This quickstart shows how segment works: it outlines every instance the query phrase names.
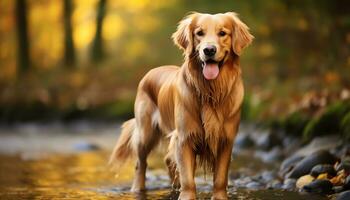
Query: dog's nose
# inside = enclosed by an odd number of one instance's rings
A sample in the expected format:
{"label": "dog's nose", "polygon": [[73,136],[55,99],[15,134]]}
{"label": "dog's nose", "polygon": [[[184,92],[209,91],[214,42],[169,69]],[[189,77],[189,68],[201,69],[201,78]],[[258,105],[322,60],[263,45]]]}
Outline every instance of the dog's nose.
{"label": "dog's nose", "polygon": [[216,47],[213,45],[211,45],[203,49],[204,54],[207,56],[211,56],[215,55],[216,51]]}

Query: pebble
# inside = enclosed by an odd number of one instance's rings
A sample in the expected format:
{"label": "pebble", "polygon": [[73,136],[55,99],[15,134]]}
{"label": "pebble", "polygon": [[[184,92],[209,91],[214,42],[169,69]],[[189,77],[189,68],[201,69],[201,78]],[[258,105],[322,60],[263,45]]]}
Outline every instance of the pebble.
{"label": "pebble", "polygon": [[77,151],[91,151],[98,150],[101,148],[95,144],[93,144],[89,142],[85,141],[80,141],[82,142],[78,142],[73,145],[73,149]]}
{"label": "pebble", "polygon": [[281,182],[282,181],[276,180],[272,180],[274,181],[270,181],[269,184],[268,182],[266,188],[269,189],[281,189],[283,185]]}
{"label": "pebble", "polygon": [[310,193],[325,194],[329,194],[333,193],[333,187],[332,183],[328,180],[322,180],[316,179],[310,183],[304,186],[303,185],[302,191],[305,191]]}
{"label": "pebble", "polygon": [[344,189],[344,187],[342,186],[333,186],[333,190],[335,193],[339,193],[343,191]]}
{"label": "pebble", "polygon": [[289,179],[285,179],[283,183],[282,189],[290,191],[293,191],[295,189],[296,183],[296,179],[295,179],[287,178]]}
{"label": "pebble", "polygon": [[337,160],[338,159],[327,151],[321,150],[320,150],[306,157],[297,163],[295,167],[286,175],[286,178],[298,178],[309,173],[313,167],[319,164],[334,164]]}
{"label": "pebble", "polygon": [[347,159],[345,159],[341,161],[340,164],[339,163],[336,167],[336,171],[338,172],[342,170],[345,170],[346,173],[350,173],[350,161]]}
{"label": "pebble", "polygon": [[275,172],[271,171],[264,171],[261,175],[262,180],[266,183],[267,183],[277,178],[277,174]]}
{"label": "pebble", "polygon": [[281,141],[277,135],[272,132],[266,132],[266,133],[262,135],[257,139],[256,143],[258,148],[262,149],[263,150],[269,150],[274,147],[277,146],[281,145]]}
{"label": "pebble", "polygon": [[249,183],[253,181],[254,180],[250,177],[243,177],[245,178],[241,178],[234,181],[234,185],[238,187],[244,187]]}
{"label": "pebble", "polygon": [[255,143],[254,142],[250,136],[251,135],[245,134],[239,134],[236,139],[235,142],[234,148],[235,146],[235,148],[244,149],[248,148],[253,147]]}
{"label": "pebble", "polygon": [[285,174],[289,172],[298,162],[304,158],[304,156],[299,155],[295,154],[294,155],[287,158],[283,161],[280,167],[280,174],[283,178],[285,175]]}
{"label": "pebble", "polygon": [[337,173],[334,168],[333,165],[327,164],[321,165],[323,164],[321,164],[314,166],[311,170],[310,175],[316,178],[317,177],[321,174],[322,174],[326,173],[332,177],[336,176],[337,174]]}
{"label": "pebble", "polygon": [[263,187],[263,185],[261,183],[254,181],[249,183],[246,185],[247,190],[248,189],[254,189],[252,190],[262,189]]}
{"label": "pebble", "polygon": [[349,200],[350,198],[350,191],[345,191],[341,193],[337,195],[337,196],[336,200]]}
{"label": "pebble", "polygon": [[298,179],[296,183],[296,187],[300,189],[304,187],[306,185],[312,182],[315,178],[313,176],[309,175],[306,175],[302,176]]}
{"label": "pebble", "polygon": [[345,180],[344,182],[344,186],[343,186],[345,190],[350,190],[350,175],[348,175]]}

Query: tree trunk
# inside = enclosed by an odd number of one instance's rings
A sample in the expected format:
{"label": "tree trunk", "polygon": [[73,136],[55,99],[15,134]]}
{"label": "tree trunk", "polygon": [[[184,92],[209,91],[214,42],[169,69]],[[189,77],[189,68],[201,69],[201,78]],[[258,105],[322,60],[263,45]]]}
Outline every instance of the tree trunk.
{"label": "tree trunk", "polygon": [[91,57],[94,62],[101,60],[104,56],[103,41],[102,34],[102,30],[103,22],[106,12],[106,0],[99,0],[99,2],[97,6],[96,27],[95,37],[94,38],[91,51]]}
{"label": "tree trunk", "polygon": [[16,17],[17,37],[18,42],[17,53],[17,69],[18,73],[22,73],[28,71],[31,65],[29,55],[29,45],[28,34],[27,13],[27,4],[26,0],[16,0]]}
{"label": "tree trunk", "polygon": [[64,7],[63,11],[64,17],[64,33],[65,39],[64,60],[64,64],[67,66],[73,66],[75,63],[75,51],[74,42],[72,34],[73,30],[72,29],[72,25],[71,20],[73,9],[73,5],[72,1],[74,0],[63,0]]}

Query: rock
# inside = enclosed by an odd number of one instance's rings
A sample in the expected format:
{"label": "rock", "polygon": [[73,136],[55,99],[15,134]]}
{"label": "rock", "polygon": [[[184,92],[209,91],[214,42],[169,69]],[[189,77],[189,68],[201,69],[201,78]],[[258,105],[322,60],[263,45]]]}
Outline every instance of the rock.
{"label": "rock", "polygon": [[325,194],[332,194],[333,192],[333,187],[332,183],[328,180],[319,180],[317,179],[306,185],[302,188],[302,191],[305,191],[310,193]]}
{"label": "rock", "polygon": [[340,157],[345,158],[348,156],[350,156],[350,144],[346,144],[344,145],[343,145],[341,150],[339,151]]}
{"label": "rock", "polygon": [[336,200],[349,200],[350,198],[350,191],[345,191],[341,193],[337,195],[337,196]]}
{"label": "rock", "polygon": [[282,140],[283,148],[284,152],[289,155],[291,155],[295,153],[299,148],[300,150],[301,144],[300,138],[288,136],[283,136],[283,142]]}
{"label": "rock", "polygon": [[90,142],[85,141],[81,141],[79,142],[74,144],[73,146],[74,150],[79,151],[91,151],[98,150],[101,148],[95,144],[90,143]]}
{"label": "rock", "polygon": [[296,185],[296,187],[300,189],[304,187],[306,185],[312,182],[315,178],[313,176],[309,175],[305,175],[301,177],[297,180]]}
{"label": "rock", "polygon": [[245,134],[239,134],[235,140],[235,144],[234,147],[237,148],[243,149],[253,147],[255,144],[251,137],[249,136],[251,135]]}
{"label": "rock", "polygon": [[293,191],[295,189],[296,183],[296,179],[292,179],[288,178],[289,179],[285,179],[283,183],[282,189],[290,191]]}
{"label": "rock", "polygon": [[344,187],[342,186],[333,186],[333,190],[335,193],[339,193],[343,191],[344,191]]}
{"label": "rock", "polygon": [[298,163],[286,176],[288,178],[298,178],[301,176],[308,174],[315,165],[322,164],[331,164],[333,165],[337,160],[338,159],[327,151],[322,150],[314,153],[309,156],[306,157],[300,161]]}
{"label": "rock", "polygon": [[316,178],[317,177],[321,174],[322,174],[326,173],[332,177],[336,176],[337,173],[334,168],[333,165],[327,164],[321,164],[314,166],[311,170],[310,175]]}
{"label": "rock", "polygon": [[276,180],[272,180],[274,181],[269,182],[266,187],[268,189],[281,189],[283,185],[281,182],[282,181]]}
{"label": "rock", "polygon": [[267,151],[265,150],[269,150],[274,147],[277,146],[281,145],[281,141],[279,137],[274,133],[270,131],[263,134],[258,137],[256,143],[258,148]]}
{"label": "rock", "polygon": [[261,159],[263,162],[268,163],[272,163],[278,161],[282,159],[284,155],[283,156],[283,152],[281,148],[276,146],[273,149],[268,152],[260,151],[256,151],[255,155],[256,157]]}
{"label": "rock", "polygon": [[350,190],[350,175],[348,175],[345,180],[344,183],[343,187],[344,187],[345,190]]}
{"label": "rock", "polygon": [[261,175],[262,181],[266,183],[267,183],[277,178],[277,174],[275,172],[271,171],[264,171]]}
{"label": "rock", "polygon": [[246,187],[247,184],[254,181],[253,180],[251,177],[243,177],[245,178],[241,178],[234,181],[234,185],[237,187]]}
{"label": "rock", "polygon": [[280,167],[279,172],[280,176],[284,177],[288,172],[292,170],[292,169],[298,162],[304,158],[304,156],[299,155],[295,154],[294,155],[289,157],[283,161]]}
{"label": "rock", "polygon": [[342,145],[343,141],[338,135],[329,135],[327,136],[317,137],[313,139],[310,143],[297,151],[296,154],[302,156],[308,156],[318,151],[323,150],[327,150],[333,149],[341,145]]}
{"label": "rock", "polygon": [[326,173],[322,173],[324,174],[319,174],[316,179],[321,179],[319,180],[327,179],[328,180],[329,175]]}
{"label": "rock", "polygon": [[335,170],[338,172],[342,170],[343,170],[347,173],[350,173],[350,161],[349,161],[346,159],[345,159],[342,161],[337,165]]}
{"label": "rock", "polygon": [[249,183],[246,185],[247,190],[248,189],[254,189],[255,190],[264,188],[263,187],[263,185],[261,183],[254,181]]}
{"label": "rock", "polygon": [[338,175],[334,177],[330,180],[333,185],[335,186],[339,186],[343,185],[346,178],[346,175],[344,170],[339,171],[337,174]]}

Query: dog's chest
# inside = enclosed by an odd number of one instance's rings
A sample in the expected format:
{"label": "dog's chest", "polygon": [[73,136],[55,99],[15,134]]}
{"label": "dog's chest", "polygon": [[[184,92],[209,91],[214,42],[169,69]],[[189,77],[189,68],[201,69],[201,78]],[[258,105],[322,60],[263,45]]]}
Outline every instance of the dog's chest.
{"label": "dog's chest", "polygon": [[223,113],[221,108],[214,108],[208,105],[203,105],[201,113],[201,120],[205,136],[205,138],[214,137],[220,137],[223,132],[222,130],[225,119],[224,113]]}

